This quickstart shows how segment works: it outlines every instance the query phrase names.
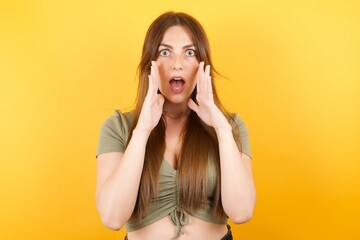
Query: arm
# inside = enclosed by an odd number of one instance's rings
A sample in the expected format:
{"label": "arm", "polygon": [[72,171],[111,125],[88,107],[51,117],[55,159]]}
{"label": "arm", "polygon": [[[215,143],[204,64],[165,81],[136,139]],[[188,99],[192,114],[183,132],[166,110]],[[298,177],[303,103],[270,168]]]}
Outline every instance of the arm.
{"label": "arm", "polygon": [[137,125],[133,131],[132,137],[124,153],[118,152],[112,152],[100,154],[97,159],[97,175],[96,198],[96,206],[99,212],[102,221],[104,225],[114,230],[119,230],[128,220],[131,216],[135,206],[142,172],[147,141],[151,131],[158,123],[161,117],[164,98],[161,94],[157,94],[159,77],[155,62],[152,62],[151,75],[149,75],[149,85],[147,94],[143,104]]}
{"label": "arm", "polygon": [[232,128],[223,114],[215,104],[213,96],[210,73],[210,66],[207,65],[204,72],[204,63],[200,62],[197,77],[197,96],[198,106],[194,101],[190,99],[187,105],[208,125],[214,127],[218,138],[220,154],[221,188],[221,192],[222,204],[225,212],[234,223],[240,223],[248,221],[251,218],[255,202],[255,188],[252,174],[251,161],[250,157],[244,154],[241,154],[237,146],[232,133]]}
{"label": "arm", "polygon": [[222,202],[224,210],[231,220],[235,223],[244,223],[251,219],[256,199],[256,194],[251,165],[251,158],[247,155],[243,153],[240,153],[233,136],[230,124],[227,128],[216,129],[219,142],[221,177],[221,190]]}
{"label": "arm", "polygon": [[145,152],[145,148],[148,137],[148,134],[142,133],[135,129],[133,135],[127,148],[124,153],[118,152],[113,152],[100,154],[97,159],[97,175],[96,198],[96,205],[102,221],[104,225],[114,230],[119,230],[127,221],[130,217],[135,206],[142,171]]}

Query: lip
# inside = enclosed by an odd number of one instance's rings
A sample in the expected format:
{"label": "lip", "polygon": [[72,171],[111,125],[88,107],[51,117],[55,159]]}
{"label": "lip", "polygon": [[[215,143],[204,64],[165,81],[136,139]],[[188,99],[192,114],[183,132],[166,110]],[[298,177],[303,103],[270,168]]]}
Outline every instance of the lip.
{"label": "lip", "polygon": [[186,81],[183,76],[179,75],[174,75],[170,77],[169,82],[169,84],[171,80],[175,78],[181,78],[184,82],[185,84],[186,82]]}

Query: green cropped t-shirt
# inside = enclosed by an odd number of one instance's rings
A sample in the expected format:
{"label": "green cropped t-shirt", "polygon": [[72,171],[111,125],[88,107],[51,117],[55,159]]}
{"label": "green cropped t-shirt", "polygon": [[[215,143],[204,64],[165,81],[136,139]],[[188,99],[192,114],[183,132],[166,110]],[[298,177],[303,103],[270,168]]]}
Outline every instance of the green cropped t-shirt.
{"label": "green cropped t-shirt", "polygon": [[[210,154],[208,168],[208,183],[207,188],[208,204],[203,208],[195,210],[188,209],[184,210],[179,207],[179,203],[177,185],[177,171],[164,159],[160,168],[159,177],[159,195],[157,199],[152,199],[146,216],[139,222],[132,218],[129,219],[126,226],[126,231],[131,232],[146,226],[168,215],[170,215],[173,222],[177,228],[176,237],[182,232],[182,227],[188,223],[188,214],[205,221],[220,224],[227,224],[227,218],[217,219],[212,212],[212,200],[215,194],[216,180],[216,171],[212,161],[210,161],[211,156]],[[115,109],[114,115],[110,116],[102,125],[100,132],[97,152],[96,157],[100,154],[108,152],[124,152],[129,134],[131,130],[133,119],[133,113],[129,112],[123,113]],[[238,128],[239,132],[237,142],[240,142],[242,151],[251,158],[251,152],[247,127],[237,114],[233,114],[234,121],[229,121],[233,128]]]}

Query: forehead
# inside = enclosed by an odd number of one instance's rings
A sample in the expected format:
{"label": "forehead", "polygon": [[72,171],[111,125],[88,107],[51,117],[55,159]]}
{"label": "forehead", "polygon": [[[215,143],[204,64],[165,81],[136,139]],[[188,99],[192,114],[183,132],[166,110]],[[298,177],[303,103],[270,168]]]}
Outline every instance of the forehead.
{"label": "forehead", "polygon": [[190,35],[188,30],[185,27],[181,26],[172,26],[166,30],[161,43],[163,43],[171,45],[185,45],[192,44],[193,42]]}

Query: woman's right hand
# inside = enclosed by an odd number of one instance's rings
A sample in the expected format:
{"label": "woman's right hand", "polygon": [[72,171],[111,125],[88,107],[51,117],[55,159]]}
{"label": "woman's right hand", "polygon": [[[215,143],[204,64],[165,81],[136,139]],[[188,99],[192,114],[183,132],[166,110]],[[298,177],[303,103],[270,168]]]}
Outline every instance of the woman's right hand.
{"label": "woman's right hand", "polygon": [[148,77],[149,83],[148,91],[143,104],[139,118],[136,129],[150,133],[154,127],[158,124],[163,112],[163,105],[165,100],[164,96],[160,93],[158,93],[160,77],[159,74],[158,67],[155,61],[152,60],[151,73]]}

